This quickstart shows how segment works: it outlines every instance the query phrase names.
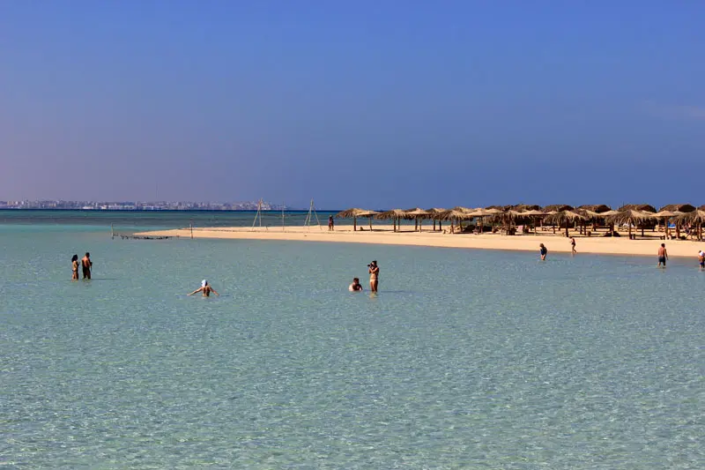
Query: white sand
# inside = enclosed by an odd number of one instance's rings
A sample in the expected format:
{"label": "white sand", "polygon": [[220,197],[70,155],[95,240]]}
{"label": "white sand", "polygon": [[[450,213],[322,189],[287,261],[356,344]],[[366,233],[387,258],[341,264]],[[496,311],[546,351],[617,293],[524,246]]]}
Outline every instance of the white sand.
{"label": "white sand", "polygon": [[[571,249],[569,239],[559,234],[554,235],[548,232],[537,235],[522,235],[508,236],[496,234],[454,234],[430,231],[428,226],[421,232],[415,232],[408,228],[401,232],[392,232],[390,226],[374,225],[374,232],[363,226],[364,231],[353,231],[351,226],[336,226],[336,230],[331,232],[325,227],[276,227],[251,229],[242,227],[222,228],[193,228],[193,238],[275,240],[351,243],[362,243],[457,248],[533,251],[538,252],[540,242],[544,243],[550,252],[570,253]],[[661,243],[666,243],[669,256],[690,257],[696,260],[698,251],[705,248],[705,242],[675,240],[665,241],[658,239],[657,234],[654,238],[643,240],[629,240],[625,234],[621,237],[579,237],[576,233],[577,253],[652,256],[656,258],[657,251]],[[137,235],[146,236],[164,236],[190,238],[192,233],[189,228],[141,233]]]}

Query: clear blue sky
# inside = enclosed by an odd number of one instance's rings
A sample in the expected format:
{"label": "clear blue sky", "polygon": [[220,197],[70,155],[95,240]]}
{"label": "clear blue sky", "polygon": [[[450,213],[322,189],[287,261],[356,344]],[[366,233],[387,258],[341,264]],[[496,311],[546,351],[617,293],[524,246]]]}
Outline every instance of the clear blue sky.
{"label": "clear blue sky", "polygon": [[32,1],[0,1],[0,199],[203,200],[265,200],[304,207],[312,197],[321,208],[441,206],[525,203],[705,203],[705,1],[437,1],[220,1],[96,0]]}

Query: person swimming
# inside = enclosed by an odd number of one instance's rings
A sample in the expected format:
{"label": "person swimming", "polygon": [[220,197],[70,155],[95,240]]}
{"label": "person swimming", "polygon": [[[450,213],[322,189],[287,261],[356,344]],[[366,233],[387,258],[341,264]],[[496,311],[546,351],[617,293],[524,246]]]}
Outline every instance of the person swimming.
{"label": "person swimming", "polygon": [[220,296],[219,295],[209,284],[207,280],[203,280],[200,288],[189,294],[187,296],[191,296],[199,292],[202,292],[203,297],[209,297],[211,292],[215,294],[216,296]]}
{"label": "person swimming", "polygon": [[349,291],[352,292],[356,292],[363,291],[363,288],[360,282],[358,277],[354,278],[352,283],[349,286]]}
{"label": "person swimming", "polygon": [[77,254],[74,254],[71,260],[72,264],[72,280],[78,280],[79,278],[79,259]]}

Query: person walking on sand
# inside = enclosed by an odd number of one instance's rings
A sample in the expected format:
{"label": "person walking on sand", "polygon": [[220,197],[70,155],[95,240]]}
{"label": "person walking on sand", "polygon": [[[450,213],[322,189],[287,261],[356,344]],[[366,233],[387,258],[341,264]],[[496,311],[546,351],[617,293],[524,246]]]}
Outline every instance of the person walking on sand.
{"label": "person walking on sand", "polygon": [[576,242],[574,237],[572,237],[570,238],[571,248],[571,252],[573,255],[577,254],[576,247]]}
{"label": "person walking on sand", "polygon": [[542,242],[540,245],[540,252],[541,260],[544,261],[546,260],[547,253],[548,251],[544,244]]}
{"label": "person walking on sand", "polygon": [[197,293],[202,292],[203,297],[209,297],[211,292],[215,294],[216,296],[220,296],[219,295],[209,284],[207,280],[203,280],[200,288],[189,294],[187,295],[190,296],[194,295]]}
{"label": "person walking on sand", "polygon": [[349,286],[349,291],[352,292],[358,292],[363,291],[363,288],[360,282],[358,277],[354,278],[352,283]]}
{"label": "person walking on sand", "polygon": [[83,278],[84,280],[86,279],[90,280],[91,278],[92,264],[93,264],[90,258],[90,253],[86,252],[85,255],[81,261]]}
{"label": "person walking on sand", "polygon": [[330,231],[334,231],[334,219],[332,215],[330,215],[328,221],[328,230]]}
{"label": "person walking on sand", "polygon": [[79,259],[77,254],[74,254],[71,260],[72,264],[72,280],[78,280],[79,278]]}
{"label": "person walking on sand", "polygon": [[665,243],[662,243],[658,251],[658,267],[661,268],[661,267],[665,268],[668,257],[667,251],[665,245]]}
{"label": "person walking on sand", "polygon": [[379,272],[380,270],[377,264],[377,261],[373,261],[368,265],[368,269],[370,276],[370,287],[372,292],[375,293],[378,291],[378,284]]}

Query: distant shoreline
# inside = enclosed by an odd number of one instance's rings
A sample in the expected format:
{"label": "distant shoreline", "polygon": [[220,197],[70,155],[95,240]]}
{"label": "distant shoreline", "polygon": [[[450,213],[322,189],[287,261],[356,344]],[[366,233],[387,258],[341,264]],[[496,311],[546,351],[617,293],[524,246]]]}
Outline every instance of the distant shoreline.
{"label": "distant shoreline", "polygon": [[[328,231],[326,227],[274,227],[268,228],[226,227],[190,228],[143,232],[135,234],[139,236],[158,237],[191,238],[245,240],[301,241],[312,242],[353,243],[408,246],[536,252],[538,258],[539,244],[544,243],[549,251],[549,259],[552,253],[571,253],[570,239],[558,234],[522,235],[509,236],[496,234],[445,234],[441,232],[424,231],[420,232],[410,231],[393,232],[390,226],[375,226],[375,230],[353,231],[352,226],[339,226],[334,231]],[[674,240],[663,241],[656,238],[641,240],[631,240],[625,236],[621,237],[581,237],[576,234],[577,254],[636,256],[653,257],[656,264],[657,252],[661,243],[665,243],[670,257],[691,258],[697,263],[697,254],[700,249],[705,249],[705,242]]]}
{"label": "distant shoreline", "polygon": [[[128,213],[143,212],[155,213],[153,212],[170,213],[203,212],[204,213],[210,212],[215,213],[256,213],[258,209],[239,209],[235,210],[217,209],[83,209],[45,208],[0,208],[0,212],[4,211],[13,212],[82,212],[90,213],[101,212],[124,212]],[[308,209],[284,209],[284,213],[308,213]],[[281,213],[283,209],[262,209],[261,212],[266,213]],[[316,212],[321,213],[336,213],[340,211],[336,210],[327,210],[317,209]]]}

